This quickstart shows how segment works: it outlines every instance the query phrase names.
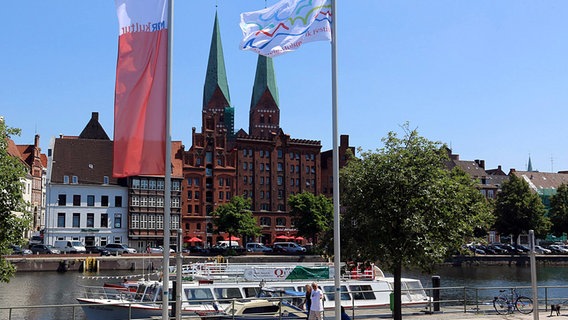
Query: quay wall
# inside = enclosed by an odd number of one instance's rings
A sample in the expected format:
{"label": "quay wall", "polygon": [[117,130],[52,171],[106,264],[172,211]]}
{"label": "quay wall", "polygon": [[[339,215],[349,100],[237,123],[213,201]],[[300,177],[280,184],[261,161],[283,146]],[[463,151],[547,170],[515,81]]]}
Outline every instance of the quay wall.
{"label": "quay wall", "polygon": [[[454,256],[446,261],[445,264],[450,264],[454,266],[464,266],[487,265],[507,265],[528,266],[530,262],[530,257],[527,255],[478,255],[476,256]],[[568,265],[568,255],[536,255],[535,260],[537,264],[554,265]]]}
{"label": "quay wall", "polygon": [[[162,256],[158,254],[149,255],[135,254],[115,256],[78,255],[68,254],[66,255],[41,255],[7,256],[7,260],[16,266],[18,272],[49,271],[83,271],[87,268],[96,268],[101,271],[106,270],[156,270],[162,268]],[[310,255],[306,256],[300,255],[278,255],[246,254],[248,255],[226,257],[218,256],[182,256],[182,263],[186,264],[194,262],[209,262],[214,261],[223,262],[248,263],[289,262],[325,262],[326,260],[320,256]],[[454,256],[447,260],[444,264],[458,267],[462,266],[493,265],[506,265],[529,266],[529,255],[486,255],[484,256]],[[536,255],[536,264],[555,265],[568,265],[568,255]],[[169,265],[174,266],[177,260],[172,254]]]}
{"label": "quay wall", "polygon": [[[163,260],[162,256],[158,254],[152,255],[132,254],[120,256],[107,256],[87,255],[68,254],[64,255],[37,255],[9,256],[5,258],[16,266],[17,272],[56,271],[76,271],[80,272],[90,268],[92,271],[101,270],[156,270],[161,268]],[[221,257],[223,256],[182,256],[182,264],[188,264],[194,262],[210,262],[214,261],[221,262],[248,263],[289,262],[325,262],[326,260],[319,256],[306,256],[260,255],[245,255],[241,256]],[[174,267],[176,263],[176,257],[171,255],[169,265]]]}

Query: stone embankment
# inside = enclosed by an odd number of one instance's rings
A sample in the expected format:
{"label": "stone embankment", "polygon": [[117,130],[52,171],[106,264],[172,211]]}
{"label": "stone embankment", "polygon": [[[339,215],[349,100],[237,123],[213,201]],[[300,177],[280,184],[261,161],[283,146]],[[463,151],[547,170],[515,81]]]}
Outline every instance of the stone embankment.
{"label": "stone embankment", "polygon": [[[27,255],[9,256],[6,258],[16,266],[18,272],[41,271],[83,271],[87,268],[93,271],[112,270],[153,270],[160,269],[164,258],[159,254],[133,254],[118,256],[104,256],[80,254],[67,254],[65,255]],[[194,262],[205,262],[209,261],[247,263],[290,262],[324,262],[325,260],[319,256],[273,255],[248,255],[227,257],[217,256],[184,256],[182,258],[182,264],[186,264]],[[173,267],[176,263],[176,259],[175,255],[171,255],[169,265]]]}

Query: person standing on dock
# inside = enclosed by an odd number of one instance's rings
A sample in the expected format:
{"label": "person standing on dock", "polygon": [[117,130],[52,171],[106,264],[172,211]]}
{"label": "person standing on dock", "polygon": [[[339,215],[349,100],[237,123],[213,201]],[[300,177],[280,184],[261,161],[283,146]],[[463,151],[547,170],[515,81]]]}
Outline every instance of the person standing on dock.
{"label": "person standing on dock", "polygon": [[308,316],[307,319],[309,319],[310,312],[311,306],[311,300],[312,288],[310,284],[306,284],[305,288],[306,292],[305,295],[305,300],[304,304],[307,315]]}
{"label": "person standing on dock", "polygon": [[319,287],[316,282],[312,282],[311,304],[309,314],[309,320],[323,320],[323,293],[321,289]]}

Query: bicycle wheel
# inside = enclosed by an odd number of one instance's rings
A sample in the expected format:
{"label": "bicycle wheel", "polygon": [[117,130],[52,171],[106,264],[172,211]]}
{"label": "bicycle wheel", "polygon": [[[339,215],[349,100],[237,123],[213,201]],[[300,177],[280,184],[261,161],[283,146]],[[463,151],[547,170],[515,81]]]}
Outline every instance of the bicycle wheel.
{"label": "bicycle wheel", "polygon": [[520,296],[516,299],[515,306],[516,308],[520,313],[527,314],[531,313],[533,310],[533,302],[531,298],[524,296]]}
{"label": "bicycle wheel", "polygon": [[493,305],[497,313],[502,315],[507,314],[510,312],[510,309],[508,301],[503,297],[495,297],[493,303]]}

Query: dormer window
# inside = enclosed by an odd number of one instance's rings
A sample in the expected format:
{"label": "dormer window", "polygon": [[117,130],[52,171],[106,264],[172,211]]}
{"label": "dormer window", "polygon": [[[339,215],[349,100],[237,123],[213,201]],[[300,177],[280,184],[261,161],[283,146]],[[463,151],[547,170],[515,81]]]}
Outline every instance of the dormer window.
{"label": "dormer window", "polygon": [[104,176],[103,179],[103,184],[109,184],[109,177],[108,176]]}
{"label": "dormer window", "polygon": [[72,184],[78,184],[78,177],[76,176],[72,176]]}
{"label": "dormer window", "polygon": [[63,183],[65,184],[69,184],[69,176],[65,175],[63,178]]}

